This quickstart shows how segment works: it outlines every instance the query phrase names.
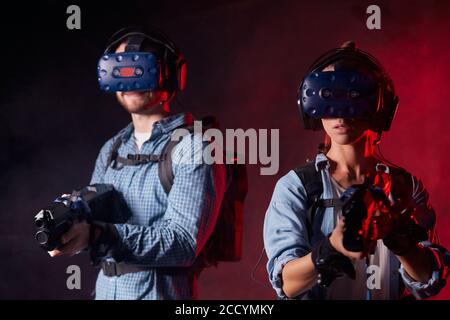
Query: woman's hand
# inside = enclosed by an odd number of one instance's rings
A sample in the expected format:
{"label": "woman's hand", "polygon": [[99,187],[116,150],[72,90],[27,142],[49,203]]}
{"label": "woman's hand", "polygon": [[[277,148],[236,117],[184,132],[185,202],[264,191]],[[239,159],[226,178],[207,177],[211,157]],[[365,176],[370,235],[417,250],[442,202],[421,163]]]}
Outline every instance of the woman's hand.
{"label": "woman's hand", "polygon": [[343,244],[344,235],[345,229],[345,222],[344,218],[339,218],[338,222],[335,228],[331,234],[329,238],[331,244],[335,250],[347,257],[351,259],[358,260],[362,259],[366,257],[368,253],[372,251],[376,242],[376,240],[365,241],[365,247],[363,251],[357,252],[350,251],[346,250]]}

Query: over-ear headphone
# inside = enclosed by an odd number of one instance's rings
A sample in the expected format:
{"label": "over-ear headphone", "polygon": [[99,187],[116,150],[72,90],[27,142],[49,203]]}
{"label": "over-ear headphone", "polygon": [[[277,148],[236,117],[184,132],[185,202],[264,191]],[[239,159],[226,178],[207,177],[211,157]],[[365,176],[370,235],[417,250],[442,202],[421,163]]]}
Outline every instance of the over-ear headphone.
{"label": "over-ear headphone", "polygon": [[[348,42],[342,47],[328,51],[315,60],[309,68],[298,89],[297,102],[305,129],[322,130],[321,118],[328,117],[368,118],[370,123],[370,129],[376,132],[387,131],[389,130],[397,108],[399,100],[395,93],[393,82],[381,64],[375,57],[363,50],[356,48],[354,42]],[[324,67],[344,61],[358,63],[369,69],[372,80],[349,67],[350,72],[337,71],[323,72]],[[362,108],[366,110],[355,110],[355,107]]]}
{"label": "over-ear headphone", "polygon": [[145,31],[140,27],[133,26],[120,29],[110,37],[107,47],[104,51],[104,55],[113,53],[122,42],[128,39],[128,43],[125,51],[131,51],[138,52],[143,50],[147,46],[155,53],[161,64],[160,68],[161,72],[160,76],[162,84],[161,88],[166,90],[170,93],[183,90],[185,85],[186,73],[186,61],[182,53],[178,50],[170,39],[161,31],[155,28],[148,32]]}

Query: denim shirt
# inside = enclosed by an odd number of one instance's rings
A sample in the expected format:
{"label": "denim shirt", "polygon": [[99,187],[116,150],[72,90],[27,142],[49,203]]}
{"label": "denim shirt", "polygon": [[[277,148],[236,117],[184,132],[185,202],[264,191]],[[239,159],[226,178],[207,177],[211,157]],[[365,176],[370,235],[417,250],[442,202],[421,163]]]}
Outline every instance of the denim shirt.
{"label": "denim shirt", "polygon": [[[168,195],[164,190],[158,176],[158,163],[151,162],[134,166],[125,166],[119,170],[106,166],[114,139],[122,139],[122,143],[118,151],[119,156],[126,158],[128,154],[138,154],[133,135],[134,128],[131,122],[128,126],[107,142],[102,148],[97,159],[91,183],[111,183],[122,196],[131,212],[129,219],[124,223],[114,223],[120,239],[114,251],[118,255],[103,257],[109,260],[120,260],[126,263],[148,268],[148,271],[124,274],[119,276],[107,277],[100,271],[96,284],[96,299],[190,299],[196,297],[196,279],[193,275],[192,267],[198,255],[214,228],[226,185],[226,174],[224,165],[209,165],[202,161],[193,161],[203,154],[204,149],[207,145],[201,134],[191,134],[184,137],[172,151],[172,165],[174,176],[174,183]],[[176,114],[162,119],[154,124],[150,139],[143,143],[140,154],[159,154],[175,129],[186,124],[191,116],[187,114]]]}
{"label": "denim shirt", "polygon": [[[306,255],[311,252],[313,246],[326,236],[332,232],[335,226],[334,217],[334,208],[330,207],[325,208],[321,207],[317,210],[313,220],[311,243],[309,240],[306,225],[307,202],[305,189],[296,173],[292,169],[277,182],[272,198],[266,213],[264,224],[264,242],[268,259],[267,268],[269,279],[279,298],[285,299],[287,298],[282,289],[282,269],[289,261]],[[389,252],[389,269],[391,273],[388,296],[392,299],[399,299],[402,293],[401,279],[408,290],[417,298],[424,298],[438,293],[443,286],[442,277],[442,259],[440,254],[433,255],[433,274],[427,283],[421,283],[414,280],[406,273],[393,253]],[[416,209],[417,218],[420,224],[427,229],[432,236],[430,240],[434,239],[435,213],[429,202],[429,196],[421,181],[411,174],[413,186],[412,198]],[[321,172],[323,188],[321,199],[333,199],[332,184],[329,169],[331,164],[324,154],[320,153],[316,156],[315,163],[316,170]],[[303,297],[311,299],[325,299],[328,290],[316,285]],[[438,247],[429,241],[420,243],[431,250],[438,251]],[[388,165],[378,163],[377,168],[385,168],[389,172]]]}

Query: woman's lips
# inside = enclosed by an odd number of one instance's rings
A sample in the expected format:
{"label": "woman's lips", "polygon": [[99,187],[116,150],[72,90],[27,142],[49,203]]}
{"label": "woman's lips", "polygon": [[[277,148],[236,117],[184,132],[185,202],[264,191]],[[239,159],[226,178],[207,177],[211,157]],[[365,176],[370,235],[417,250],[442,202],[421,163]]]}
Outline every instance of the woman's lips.
{"label": "woman's lips", "polygon": [[341,124],[334,126],[333,129],[334,130],[339,133],[345,133],[353,130],[353,128],[347,125],[343,124]]}

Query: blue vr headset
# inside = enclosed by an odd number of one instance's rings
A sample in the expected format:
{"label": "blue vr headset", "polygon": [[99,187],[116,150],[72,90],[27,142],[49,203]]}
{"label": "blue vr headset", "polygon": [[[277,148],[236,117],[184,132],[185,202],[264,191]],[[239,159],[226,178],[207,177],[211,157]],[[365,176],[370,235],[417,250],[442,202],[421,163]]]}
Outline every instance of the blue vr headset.
{"label": "blue vr headset", "polygon": [[379,92],[377,83],[372,79],[356,72],[337,72],[317,72],[310,74],[304,79],[301,91],[301,97],[303,105],[303,111],[311,118],[318,119],[328,117],[344,117],[368,119],[378,110]]}
{"label": "blue vr headset", "polygon": [[159,68],[155,54],[144,52],[124,52],[120,53],[106,54],[102,56],[98,63],[98,79],[101,90],[112,92],[121,91],[143,91],[154,90],[158,87],[159,73]]}
{"label": "blue vr headset", "polygon": [[[159,89],[163,89],[172,93],[177,90],[182,90],[184,86],[185,61],[182,55],[168,38],[159,31],[147,34],[137,28],[125,28],[114,34],[98,63],[98,80],[100,89],[108,92],[127,91],[146,91]],[[127,39],[127,43],[124,52],[119,53],[113,53],[118,45]],[[142,52],[144,40],[149,44],[152,52]]]}
{"label": "blue vr headset", "polygon": [[[297,101],[305,129],[320,130],[322,126],[320,119],[329,117],[338,118],[367,119],[370,124],[370,129],[376,132],[388,131],[398,106],[398,98],[395,94],[393,83],[379,62],[371,55],[354,47],[339,48],[329,51],[317,59],[310,68],[299,87]],[[342,59],[360,62],[370,70],[370,74],[350,70],[340,71],[322,71],[326,67]]]}

